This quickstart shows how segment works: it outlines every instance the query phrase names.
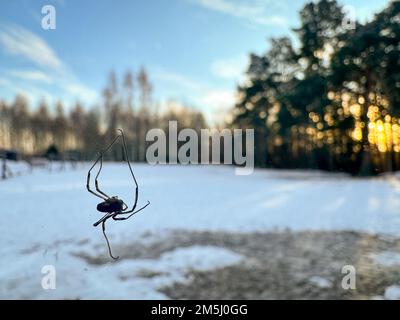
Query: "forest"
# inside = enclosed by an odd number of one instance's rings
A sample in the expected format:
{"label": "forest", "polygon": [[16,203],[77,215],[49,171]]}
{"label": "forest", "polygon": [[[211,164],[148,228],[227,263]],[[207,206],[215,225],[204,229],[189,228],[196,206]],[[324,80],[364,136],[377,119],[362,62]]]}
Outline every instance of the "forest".
{"label": "forest", "polygon": [[263,56],[251,55],[251,61],[247,71],[247,82],[238,88],[238,101],[234,109],[232,125],[239,128],[250,127],[256,130],[255,162],[258,166],[280,168],[307,168],[346,172],[356,175],[369,175],[400,169],[400,129],[399,125],[400,97],[400,1],[392,1],[368,23],[362,24],[356,21],[351,29],[346,27],[344,10],[336,1],[322,0],[316,3],[307,3],[300,13],[301,25],[294,30],[300,45],[296,48],[289,37],[271,39],[270,48]]}
{"label": "forest", "polygon": [[[255,163],[257,167],[315,169],[346,172],[355,175],[366,176],[400,169],[400,1],[393,1],[366,23],[355,21],[353,25],[344,24],[346,17],[343,7],[337,1],[323,0],[307,3],[300,12],[300,26],[292,30],[297,40],[296,44],[291,37],[272,38],[264,55],[250,54],[245,82],[237,84],[237,102],[230,112],[231,121],[217,126],[232,128],[253,128],[255,132]],[[49,148],[55,149],[61,154],[84,160],[92,158],[95,152],[112,139],[117,128],[122,127],[125,131],[134,161],[145,162],[146,132],[152,128],[166,128],[169,120],[177,120],[180,128],[192,128],[196,130],[208,127],[202,112],[196,108],[170,106],[162,110],[152,97],[152,85],[146,70],[142,68],[135,74],[129,71],[119,80],[114,72],[110,73],[106,87],[103,91],[101,104],[93,107],[85,106],[78,102],[66,114],[65,107],[61,101],[50,107],[45,100],[33,109],[23,95],[17,95],[11,104],[0,100],[0,148],[17,150],[25,155],[45,155]],[[117,153],[110,155],[110,159],[120,160],[121,156]]]}
{"label": "forest", "polygon": [[[26,158],[33,156],[51,156],[56,160],[91,160],[104,145],[110,143],[114,138],[118,128],[123,128],[129,148],[130,158],[135,161],[144,162],[147,147],[150,143],[146,143],[146,133],[153,128],[168,128],[168,120],[176,120],[180,128],[192,128],[197,131],[207,126],[202,113],[173,101],[169,101],[164,111],[160,111],[159,104],[152,100],[152,85],[146,70],[142,67],[136,76],[129,70],[123,76],[120,85],[115,71],[110,73],[107,84],[102,93],[102,104],[89,108],[77,102],[67,114],[63,103],[59,100],[55,106],[49,106],[44,98],[33,111],[24,95],[17,95],[13,103],[0,102],[0,148],[16,150]],[[109,160],[122,160],[122,150],[113,150],[111,154],[104,155]]]}

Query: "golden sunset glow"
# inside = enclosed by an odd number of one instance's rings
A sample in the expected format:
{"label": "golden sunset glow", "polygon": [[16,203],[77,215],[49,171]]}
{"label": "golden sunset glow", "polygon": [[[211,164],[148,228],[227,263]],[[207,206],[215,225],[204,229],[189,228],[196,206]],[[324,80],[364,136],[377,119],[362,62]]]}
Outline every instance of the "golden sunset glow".
{"label": "golden sunset glow", "polygon": [[[354,124],[348,132],[348,138],[356,142],[363,142],[364,127],[367,126],[368,140],[371,151],[376,151],[380,153],[393,152],[400,153],[400,119],[389,114],[388,109],[388,103],[385,98],[375,93],[370,93],[367,97],[370,102],[367,113],[368,121],[366,125],[361,118],[365,106],[366,98],[362,96],[356,96],[347,92],[341,94],[330,91],[327,98],[341,107],[335,109],[331,106],[327,106],[325,115],[319,115],[315,112],[310,112],[308,116],[310,120],[310,126],[303,128],[294,127],[293,134],[306,134],[314,143],[325,142],[329,144],[337,143],[338,134],[337,129],[333,128],[336,119],[343,120],[350,117],[354,120]],[[361,145],[354,145],[352,151],[357,153],[362,149]],[[343,146],[338,145],[335,149],[336,154],[344,151]],[[346,138],[342,137],[341,142],[346,143]]]}

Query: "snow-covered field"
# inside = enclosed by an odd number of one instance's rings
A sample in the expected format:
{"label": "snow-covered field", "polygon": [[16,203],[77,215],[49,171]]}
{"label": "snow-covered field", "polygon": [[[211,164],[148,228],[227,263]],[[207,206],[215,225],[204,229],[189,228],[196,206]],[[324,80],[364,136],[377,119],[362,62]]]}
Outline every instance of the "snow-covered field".
{"label": "snow-covered field", "polygon": [[[355,179],[340,175],[294,171],[257,170],[251,176],[235,176],[233,166],[152,166],[135,164],[134,168],[139,184],[139,205],[145,204],[148,199],[152,204],[137,215],[126,221],[107,221],[107,230],[115,255],[119,254],[118,245],[135,242],[150,243],[172,230],[199,230],[240,232],[290,229],[295,230],[355,230],[389,235],[400,237],[400,184],[394,175],[367,179]],[[107,256],[106,246],[100,227],[95,228],[91,225],[102,216],[95,210],[99,199],[87,192],[85,187],[88,164],[75,170],[69,169],[62,171],[39,169],[0,182],[0,201],[1,205],[0,224],[0,298],[108,298],[141,299],[166,298],[157,289],[161,286],[184,280],[187,270],[207,270],[237,263],[244,257],[223,248],[211,246],[196,246],[174,249],[153,259],[127,259],[100,265],[90,264],[76,254],[83,252],[91,256]],[[101,189],[111,195],[117,195],[129,204],[133,201],[133,186],[127,167],[120,164],[105,163],[99,183]],[[41,270],[44,265],[54,265],[57,273],[56,290],[43,290],[41,286],[42,276]],[[142,277],[144,272],[151,272],[156,276]]]}

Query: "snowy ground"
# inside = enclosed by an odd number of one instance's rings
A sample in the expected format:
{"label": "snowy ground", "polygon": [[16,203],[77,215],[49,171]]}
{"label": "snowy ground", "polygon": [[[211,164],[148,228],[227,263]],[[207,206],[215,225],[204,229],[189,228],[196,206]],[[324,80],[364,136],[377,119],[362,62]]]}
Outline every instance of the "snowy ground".
{"label": "snowy ground", "polygon": [[[127,258],[125,244],[139,243],[150,247],[175,230],[243,233],[290,229],[294,231],[311,230],[351,230],[400,238],[400,184],[395,176],[366,179],[355,179],[340,175],[291,171],[256,170],[252,176],[235,176],[233,167],[224,166],[161,166],[133,165],[139,184],[139,206],[149,200],[152,204],[136,216],[126,221],[108,221],[107,230],[115,255],[121,255],[120,261],[105,263],[90,263],[100,257],[104,261],[108,261],[105,243],[101,230],[91,225],[102,215],[95,210],[99,200],[85,190],[87,164],[75,170],[68,168],[64,171],[37,169],[0,182],[0,199],[1,205],[0,226],[1,244],[0,251],[0,298],[109,298],[138,299],[168,298],[159,289],[177,282],[188,282],[187,272],[213,270],[227,267],[240,263],[246,258],[242,255],[219,245],[195,245],[176,248],[154,255],[138,254],[133,258]],[[100,187],[109,195],[117,195],[128,203],[132,201],[133,189],[128,170],[124,165],[106,163],[100,178]],[[41,286],[41,268],[45,265],[55,265],[57,273],[57,290],[43,290]],[[375,256],[379,260],[398,261],[394,252],[393,257]],[[391,298],[396,287],[388,288]],[[323,279],[315,277],[312,281],[322,283]]]}

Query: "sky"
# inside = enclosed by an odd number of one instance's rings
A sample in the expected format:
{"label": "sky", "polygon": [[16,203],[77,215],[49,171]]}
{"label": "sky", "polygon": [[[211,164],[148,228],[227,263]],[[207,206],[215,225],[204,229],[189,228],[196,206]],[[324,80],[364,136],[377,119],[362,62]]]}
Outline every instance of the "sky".
{"label": "sky", "polygon": [[[268,38],[282,36],[294,37],[292,29],[299,26],[298,12],[307,1],[299,0],[152,0],[145,1],[133,0],[45,0],[0,0],[0,98],[11,102],[17,93],[23,93],[34,106],[43,98],[53,105],[60,98],[69,109],[77,100],[90,107],[100,103],[102,90],[106,84],[108,75],[112,69],[121,78],[126,71],[138,72],[142,65],[148,72],[153,86],[153,97],[163,105],[166,101],[173,100],[203,111],[209,121],[219,121],[224,113],[235,103],[235,87],[243,80],[250,53],[262,54],[268,49]],[[359,20],[366,21],[386,6],[389,0],[347,0],[338,2],[352,9]],[[56,10],[56,29],[42,29],[42,8],[46,5],[53,5]]]}

